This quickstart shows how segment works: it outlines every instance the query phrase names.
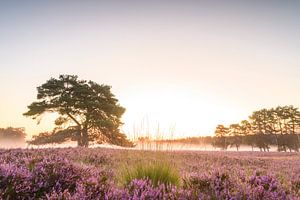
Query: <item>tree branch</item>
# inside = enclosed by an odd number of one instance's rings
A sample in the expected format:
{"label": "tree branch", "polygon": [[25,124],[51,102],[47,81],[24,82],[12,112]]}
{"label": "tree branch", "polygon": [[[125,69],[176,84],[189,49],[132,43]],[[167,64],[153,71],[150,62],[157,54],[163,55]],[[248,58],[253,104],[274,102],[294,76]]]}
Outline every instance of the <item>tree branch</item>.
{"label": "tree branch", "polygon": [[81,126],[81,124],[74,118],[76,117],[73,117],[70,113],[66,113],[80,128]]}

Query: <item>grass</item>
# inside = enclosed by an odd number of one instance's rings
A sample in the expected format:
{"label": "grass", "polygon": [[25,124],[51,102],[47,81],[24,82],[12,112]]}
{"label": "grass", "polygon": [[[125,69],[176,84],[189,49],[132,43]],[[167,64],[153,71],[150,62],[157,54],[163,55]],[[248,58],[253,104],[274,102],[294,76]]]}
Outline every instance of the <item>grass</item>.
{"label": "grass", "polygon": [[157,186],[161,184],[179,186],[180,181],[180,177],[179,173],[175,167],[169,163],[165,162],[159,162],[156,161],[152,162],[141,162],[133,166],[129,167],[124,167],[121,171],[121,182],[126,185],[130,183],[132,180],[137,179],[146,179],[151,181],[154,186]]}

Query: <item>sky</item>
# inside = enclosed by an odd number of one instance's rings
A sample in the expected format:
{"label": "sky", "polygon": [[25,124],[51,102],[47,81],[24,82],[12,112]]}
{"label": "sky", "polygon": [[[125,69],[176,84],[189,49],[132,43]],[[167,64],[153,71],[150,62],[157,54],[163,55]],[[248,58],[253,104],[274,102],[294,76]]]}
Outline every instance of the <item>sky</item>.
{"label": "sky", "polygon": [[124,123],[122,129],[129,137],[150,133],[166,137],[182,137],[212,135],[217,124],[231,124],[247,118],[255,110],[283,105],[300,106],[300,1],[269,1],[265,0],[241,1],[191,1],[142,0],[136,1],[125,0],[115,1],[78,1],[74,0],[54,1],[0,1],[0,127],[25,127],[29,138],[33,135],[53,128],[54,115],[46,115],[39,126],[34,120],[22,116],[30,103],[36,100],[36,87],[42,84],[52,77],[56,78],[61,74],[78,75],[80,79],[92,80],[98,83],[112,85],[112,91],[127,110],[122,119]]}

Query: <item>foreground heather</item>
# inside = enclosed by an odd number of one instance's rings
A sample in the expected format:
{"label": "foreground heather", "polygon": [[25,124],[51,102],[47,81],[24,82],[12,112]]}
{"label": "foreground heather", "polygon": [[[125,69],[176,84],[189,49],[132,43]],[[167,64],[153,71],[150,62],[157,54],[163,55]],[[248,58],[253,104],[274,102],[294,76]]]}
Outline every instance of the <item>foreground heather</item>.
{"label": "foreground heather", "polygon": [[[298,154],[275,154],[247,153],[177,152],[145,152],[121,150],[68,148],[64,149],[22,150],[0,150],[0,199],[238,199],[283,199],[300,199],[300,166]],[[124,164],[133,166],[138,162],[152,160],[173,162],[180,169],[181,181],[179,186],[160,184],[156,186],[147,179],[135,179],[125,185],[119,183],[118,178],[119,170],[118,166]]]}

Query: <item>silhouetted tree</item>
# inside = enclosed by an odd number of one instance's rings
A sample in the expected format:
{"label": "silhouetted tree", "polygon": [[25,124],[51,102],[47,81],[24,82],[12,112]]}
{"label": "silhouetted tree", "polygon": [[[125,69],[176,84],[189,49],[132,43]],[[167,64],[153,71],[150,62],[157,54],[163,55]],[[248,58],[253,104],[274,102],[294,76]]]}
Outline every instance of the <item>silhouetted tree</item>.
{"label": "silhouetted tree", "polygon": [[268,126],[268,113],[266,109],[263,109],[259,111],[254,111],[252,115],[249,117],[252,129],[252,130],[255,134],[255,136],[254,140],[255,144],[260,150],[269,151],[269,142],[266,135],[267,135],[269,131]]}
{"label": "silhouetted tree", "polygon": [[230,144],[231,146],[235,146],[238,152],[240,146],[242,142],[242,132],[243,134],[241,126],[238,124],[231,124],[229,127],[229,135],[231,136],[230,139]]}
{"label": "silhouetted tree", "polygon": [[300,139],[297,130],[299,130],[299,113],[298,108],[291,106],[279,106],[275,108],[263,109],[256,111],[249,117],[251,122],[252,130],[254,132],[255,144],[257,146],[261,149],[265,150],[269,148],[269,145],[277,145],[278,151],[287,151],[287,149],[291,150],[298,151]]}
{"label": "silhouetted tree", "polygon": [[289,128],[289,132],[293,133],[291,134],[297,134],[295,133],[300,132],[300,111],[298,110],[299,109],[292,106],[290,106],[288,107],[289,111],[289,122],[288,120],[287,125]]}
{"label": "silhouetted tree", "polygon": [[227,130],[227,128],[222,125],[218,125],[215,132],[216,137],[214,137],[214,141],[213,145],[222,147],[223,148],[227,148],[226,144],[227,145],[235,146],[238,150],[241,144],[246,144],[252,146],[252,151],[255,146],[264,151],[269,151],[271,145],[276,145],[279,152],[280,151],[298,151],[300,147],[300,113],[298,109],[292,106],[279,106],[275,108],[263,109],[253,112],[251,116],[249,116],[249,120],[244,120],[237,124],[231,124],[229,128],[229,136]]}
{"label": "silhouetted tree", "polygon": [[244,144],[251,146],[253,152],[254,149],[255,143],[254,137],[255,139],[254,133],[253,135],[252,127],[249,121],[247,120],[242,120],[240,123],[241,131],[244,140],[243,141]]}
{"label": "silhouetted tree", "polygon": [[227,141],[227,137],[229,132],[229,129],[223,125],[218,125],[216,128],[215,133],[215,137],[216,135],[214,142],[213,141],[213,146],[219,147],[224,150],[226,150],[228,148],[229,144]]}
{"label": "silhouetted tree", "polygon": [[290,106],[288,107],[289,111],[289,120],[287,123],[287,125],[289,129],[289,133],[292,135],[289,140],[290,142],[288,143],[289,145],[289,149],[291,149],[290,147],[295,147],[293,149],[298,152],[299,151],[300,143],[300,135],[299,137],[300,131],[300,111],[296,108],[292,106]]}
{"label": "silhouetted tree", "polygon": [[28,106],[28,111],[24,115],[40,120],[40,117],[47,112],[58,113],[59,115],[55,122],[56,126],[52,133],[43,133],[33,138],[32,144],[59,143],[69,140],[76,140],[79,146],[87,147],[90,141],[95,141],[99,143],[106,142],[113,144],[124,146],[132,146],[132,143],[127,140],[125,135],[120,132],[119,128],[122,123],[120,119],[125,110],[124,108],[119,105],[118,101],[111,92],[111,87],[106,85],[100,85],[92,81],[79,80],[77,76],[69,75],[60,75],[58,79],[52,78],[37,88],[37,101]]}
{"label": "silhouetted tree", "polygon": [[277,117],[279,133],[280,134],[279,141],[278,150],[281,151],[287,151],[288,148],[290,152],[292,150],[298,151],[299,145],[299,133],[297,136],[296,131],[299,126],[299,113],[298,109],[293,107],[294,106],[285,106],[281,107],[279,106],[275,109],[275,113]]}
{"label": "silhouetted tree", "polygon": [[5,140],[5,141],[9,140],[10,141],[21,142],[25,142],[26,133],[24,128],[18,128],[9,127],[5,128],[0,128],[0,140]]}

